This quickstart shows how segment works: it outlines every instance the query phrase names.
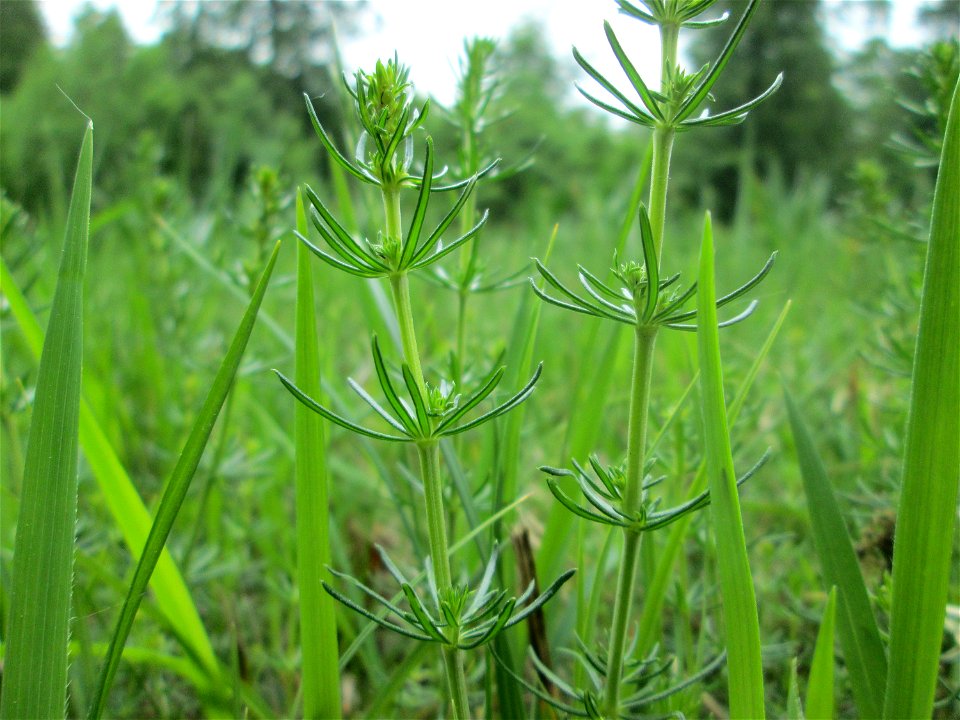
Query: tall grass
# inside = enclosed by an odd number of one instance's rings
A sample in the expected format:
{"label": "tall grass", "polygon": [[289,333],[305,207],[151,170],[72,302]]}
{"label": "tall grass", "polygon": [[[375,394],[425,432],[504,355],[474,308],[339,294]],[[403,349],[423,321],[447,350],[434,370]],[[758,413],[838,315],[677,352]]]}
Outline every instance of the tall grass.
{"label": "tall grass", "polygon": [[[176,197],[162,213],[119,197],[95,214],[86,330],[80,325],[77,262],[57,283],[46,344],[35,318],[52,294],[42,256],[19,251],[32,234],[3,221],[2,290],[4,523],[19,509],[18,537],[4,552],[0,628],[4,658],[2,717],[108,716],[584,718],[697,717],[922,717],[949,715],[956,702],[933,703],[943,672],[944,607],[950,599],[958,468],[958,152],[956,107],[948,124],[929,242],[891,584],[864,561],[868,524],[891,506],[875,478],[888,470],[869,442],[900,443],[895,425],[871,437],[887,382],[849,363],[866,328],[844,308],[849,288],[806,285],[856,268],[858,247],[836,232],[826,184],[767,185],[757,222],[740,206],[732,228],[676,202],[671,174],[690,133],[744,121],[781,83],[729,111],[709,103],[759,5],[753,0],[728,25],[728,43],[705,69],[689,73],[679,62],[684,33],[718,26],[710,0],[619,1],[610,7],[660,30],[663,71],[659,87],[648,86],[610,23],[602,27],[625,91],[576,50],[587,100],[631,125],[619,147],[634,148],[615,191],[601,196],[590,173],[559,225],[546,208],[511,192],[528,159],[496,158],[501,82],[497,44],[483,37],[466,42],[453,105],[419,101],[397,57],[350,77],[341,90],[346,127],[324,128],[311,100],[305,105],[330,173],[286,198],[284,175],[260,168],[254,193],[211,210]],[[772,256],[751,278],[741,269],[760,249],[789,234],[775,273]],[[90,195],[90,138],[85,136],[72,207]],[[526,219],[509,224],[482,210],[487,197],[517,205]],[[205,377],[203,354],[220,354],[220,327],[235,338],[212,382]],[[299,238],[295,259],[269,248],[291,225]],[[764,367],[776,367],[789,385],[784,414]],[[71,208],[65,248],[76,248],[82,229]],[[82,333],[87,336],[83,389],[77,378]],[[830,269],[809,260],[827,246],[833,254]],[[811,397],[828,396],[833,405],[811,415]],[[838,367],[850,374],[843,388],[828,377]],[[248,305],[237,329],[233,299]],[[791,443],[797,456],[763,449]],[[35,393],[30,381],[44,345]],[[41,589],[29,569],[52,579]],[[876,264],[908,263],[891,253]],[[719,293],[735,275],[743,285]]]}
{"label": "tall grass", "polygon": [[931,714],[937,681],[946,604],[951,572],[952,543],[960,481],[960,84],[954,90],[946,128],[934,200],[920,308],[920,322],[914,361],[901,490],[894,547],[890,636],[890,662],[884,704],[884,718],[927,717]]}
{"label": "tall grass", "polygon": [[765,718],[763,673],[758,613],[737,489],[724,396],[715,300],[713,231],[709,212],[704,225],[698,285],[698,346],[701,371],[701,396],[712,515],[717,548],[719,582],[724,611],[725,643],[728,656],[728,679],[731,718]]}
{"label": "tall grass", "polygon": [[70,204],[58,279],[38,372],[30,437],[24,462],[22,498],[18,520],[10,603],[10,633],[6,643],[0,716],[7,718],[62,718],[65,709],[74,558],[74,537],[76,524],[79,415],[83,338],[83,303],[92,182],[93,128],[90,122],[84,134]]}

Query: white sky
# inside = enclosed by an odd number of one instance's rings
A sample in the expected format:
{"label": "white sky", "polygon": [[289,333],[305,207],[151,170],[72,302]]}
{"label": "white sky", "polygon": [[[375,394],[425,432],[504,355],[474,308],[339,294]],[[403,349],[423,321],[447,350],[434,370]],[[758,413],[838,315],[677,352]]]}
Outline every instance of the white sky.
{"label": "white sky", "polygon": [[[539,20],[556,55],[569,59],[570,48],[575,45],[600,71],[617,78],[620,71],[605,40],[602,23],[609,20],[622,43],[649,84],[658,85],[659,44],[655,29],[618,14],[613,0],[485,0],[479,3],[460,0],[369,0],[371,19],[362,37],[346,44],[342,50],[347,73],[358,67],[369,67],[378,59],[389,57],[396,50],[402,62],[411,67],[411,79],[421,93],[429,93],[445,104],[452,99],[455,70],[465,36],[483,35],[501,39],[508,35],[511,28],[528,18]],[[894,0],[893,11],[887,28],[865,29],[851,16],[831,30],[835,40],[847,49],[854,47],[872,34],[886,35],[894,45],[916,44],[918,36],[913,20],[921,0]],[[154,21],[157,0],[93,0],[92,4],[99,8],[118,7],[128,31],[137,42],[153,42],[164,30]],[[54,42],[62,45],[69,37],[73,18],[84,4],[84,0],[40,0],[39,4]]]}

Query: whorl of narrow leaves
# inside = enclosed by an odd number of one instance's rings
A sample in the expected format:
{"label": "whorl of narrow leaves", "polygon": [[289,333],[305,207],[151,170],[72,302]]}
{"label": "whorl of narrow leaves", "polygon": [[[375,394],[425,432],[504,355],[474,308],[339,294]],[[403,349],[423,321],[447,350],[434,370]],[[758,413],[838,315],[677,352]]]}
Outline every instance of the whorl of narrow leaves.
{"label": "whorl of narrow leaves", "polygon": [[[751,0],[716,60],[696,73],[688,74],[678,68],[666,67],[666,83],[662,92],[655,92],[648,87],[626,54],[609,23],[603,24],[608,44],[641,103],[634,102],[574,49],[574,58],[583,70],[619,103],[619,107],[602,100],[577,85],[577,90],[591,103],[618,117],[649,128],[669,128],[681,131],[696,127],[735,125],[744,121],[748,113],[772,95],[782,85],[783,73],[778,74],[770,86],[758,96],[734,108],[711,115],[705,108],[697,118],[692,116],[710,96],[710,92],[732,56],[761,0]],[[726,17],[699,22],[691,19],[711,5],[713,1],[694,3],[668,3],[652,0],[643,9],[622,0],[619,4],[623,13],[649,24],[662,26],[707,27],[724,21]]]}
{"label": "whorl of narrow leaves", "polygon": [[14,553],[13,576],[10,591],[10,629],[6,643],[0,716],[4,718],[64,718],[67,682],[69,621],[70,617],[77,500],[78,439],[83,330],[83,283],[87,252],[92,175],[93,127],[89,122],[83,139],[71,200],[58,279],[37,378],[32,421],[24,465],[22,493]]}

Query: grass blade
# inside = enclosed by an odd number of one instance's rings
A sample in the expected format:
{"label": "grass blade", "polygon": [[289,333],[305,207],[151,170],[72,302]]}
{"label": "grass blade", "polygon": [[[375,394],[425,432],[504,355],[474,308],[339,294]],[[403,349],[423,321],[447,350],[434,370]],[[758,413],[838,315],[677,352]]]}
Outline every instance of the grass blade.
{"label": "grass blade", "polygon": [[836,609],[837,587],[833,586],[830,591],[818,634],[811,666],[806,697],[806,716],[812,720],[831,720],[834,716],[834,632]]}
{"label": "grass blade", "polygon": [[[322,418],[299,402],[295,402],[296,504],[297,563],[301,635],[303,712],[305,719],[340,718],[341,713],[336,616],[333,598],[322,591],[320,580],[331,581],[326,567],[332,565],[329,530],[328,476]],[[297,385],[312,397],[320,397],[321,368],[315,310],[312,267],[309,252],[301,243],[297,245],[296,359],[295,378]],[[306,232],[307,222],[302,195],[299,191],[296,202],[297,228],[302,233]]]}
{"label": "grass blade", "polygon": [[78,439],[83,333],[83,279],[86,265],[92,176],[92,123],[88,124],[83,137],[70,205],[58,278],[38,373],[29,441],[24,462],[22,497],[15,542],[10,613],[10,631],[6,642],[0,715],[4,718],[53,718],[64,717],[67,682],[69,624],[71,604],[78,481]]}
{"label": "grass blade", "polygon": [[873,613],[858,561],[836,498],[806,425],[789,394],[784,394],[795,443],[810,516],[815,548],[820,560],[826,585],[837,587],[839,617],[836,625],[853,693],[861,716],[876,718],[881,716],[887,665],[885,651]]}
{"label": "grass blade", "polygon": [[[132,554],[138,556],[145,543],[151,518],[147,509],[106,434],[85,399],[81,396],[79,439],[84,455],[112,516]],[[169,552],[165,549],[159,559],[150,583],[157,606],[170,626],[176,628],[175,637],[183,643],[188,655],[197,659],[199,667],[216,674],[217,662],[210,641],[185,582]],[[42,330],[4,262],[0,257],[0,286],[31,353],[39,360],[44,339]]]}
{"label": "grass blade", "polygon": [[805,720],[799,693],[797,671],[797,657],[791,658],[788,685],[788,691],[786,703],[786,713],[787,720]]}
{"label": "grass blade", "polygon": [[714,253],[711,220],[707,212],[701,249],[698,291],[698,349],[701,377],[702,409],[705,435],[707,470],[710,485],[711,515],[717,547],[718,569],[724,616],[731,718],[759,719],[765,716],[762,666],[757,605],[747,553],[728,429],[728,422],[724,399],[718,325],[715,300]]}
{"label": "grass blade", "polygon": [[890,664],[884,706],[884,718],[930,717],[935,693],[951,568],[951,554],[960,476],[960,301],[960,83],[954,91],[946,129],[936,189],[921,299],[919,328],[914,364],[901,493],[894,544],[892,605],[890,632]]}
{"label": "grass blade", "polygon": [[[634,657],[642,658],[658,640],[660,619],[666,599],[668,588],[674,577],[674,566],[694,515],[687,515],[672,525],[665,544],[659,552],[657,567],[646,588],[646,596],[638,626],[638,642]],[[764,361],[769,353],[784,323],[791,306],[791,301],[787,301],[756,355],[727,411],[729,424],[734,424]],[[706,486],[704,465],[702,460],[696,475],[687,492],[688,500],[702,492]]]}
{"label": "grass blade", "polygon": [[105,708],[107,695],[118,667],[124,646],[147,586],[186,494],[220,410],[232,384],[254,325],[257,314],[278,256],[280,245],[279,241],[272,253],[238,329],[219,369],[182,452],[165,488],[152,526],[136,569],[113,636],[90,713],[90,718],[100,718]]}

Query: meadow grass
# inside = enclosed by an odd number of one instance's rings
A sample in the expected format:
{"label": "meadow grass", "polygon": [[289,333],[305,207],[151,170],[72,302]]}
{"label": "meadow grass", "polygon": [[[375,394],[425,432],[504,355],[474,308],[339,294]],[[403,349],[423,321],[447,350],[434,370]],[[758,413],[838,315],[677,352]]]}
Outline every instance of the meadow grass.
{"label": "meadow grass", "polygon": [[[699,76],[665,73],[661,88],[648,88],[609,25],[602,29],[633,94],[624,93],[577,52],[579,66],[613,98],[587,98],[635,124],[635,167],[616,194],[572,208],[560,221],[531,208],[522,224],[508,225],[482,213],[486,190],[510,178],[511,157],[495,166],[497,133],[483,115],[496,109],[495,48],[482,38],[465,46],[459,105],[444,109],[413,103],[404,69],[396,60],[357,76],[341,96],[357,123],[344,131],[349,153],[307,107],[332,173],[313,179],[276,216],[265,212],[269,199],[255,192],[236,208],[200,209],[181,201],[162,217],[111,205],[94,212],[84,325],[55,323],[62,301],[52,257],[14,253],[34,236],[4,222],[4,385],[41,424],[49,416],[43,397],[75,401],[76,438],[40,472],[27,411],[3,409],[4,717],[114,716],[391,717],[627,717],[643,716],[936,717],[957,709],[940,664],[945,608],[957,586],[951,571],[957,476],[957,172],[957,112],[950,115],[931,229],[909,419],[904,417],[905,456],[891,584],[861,556],[868,514],[898,500],[881,482],[891,459],[871,444],[870,398],[889,397],[893,381],[858,358],[872,328],[844,308],[861,291],[847,279],[862,263],[904,262],[895,255],[868,258],[838,230],[817,183],[754,187],[763,202],[729,227],[668,199],[672,144],[710,124],[697,114],[757,9],[751,2],[718,58]],[[55,557],[56,629],[23,620],[22,610],[51,609],[20,589],[23,557]],[[641,21],[663,24],[663,60],[675,67],[680,2],[620,4]],[[83,335],[84,381],[43,371],[41,318],[53,297],[46,343],[72,336],[74,353],[55,353],[78,370]],[[57,551],[20,549],[36,523],[57,532]],[[30,499],[37,477],[58,474],[68,485],[49,502]],[[737,121],[781,84],[775,79],[767,92],[711,122]],[[237,248],[235,223],[247,221],[263,247]],[[73,204],[85,200],[79,172],[66,236],[80,242]],[[52,512],[79,497],[78,525]],[[448,177],[435,177],[450,147],[459,149]],[[266,253],[280,234],[297,251]],[[29,228],[44,242],[57,221]],[[832,251],[830,267],[813,267],[826,246]],[[453,120],[444,144],[439,115]],[[51,672],[30,673],[38,656]],[[130,244],[130,226],[148,242]]]}

